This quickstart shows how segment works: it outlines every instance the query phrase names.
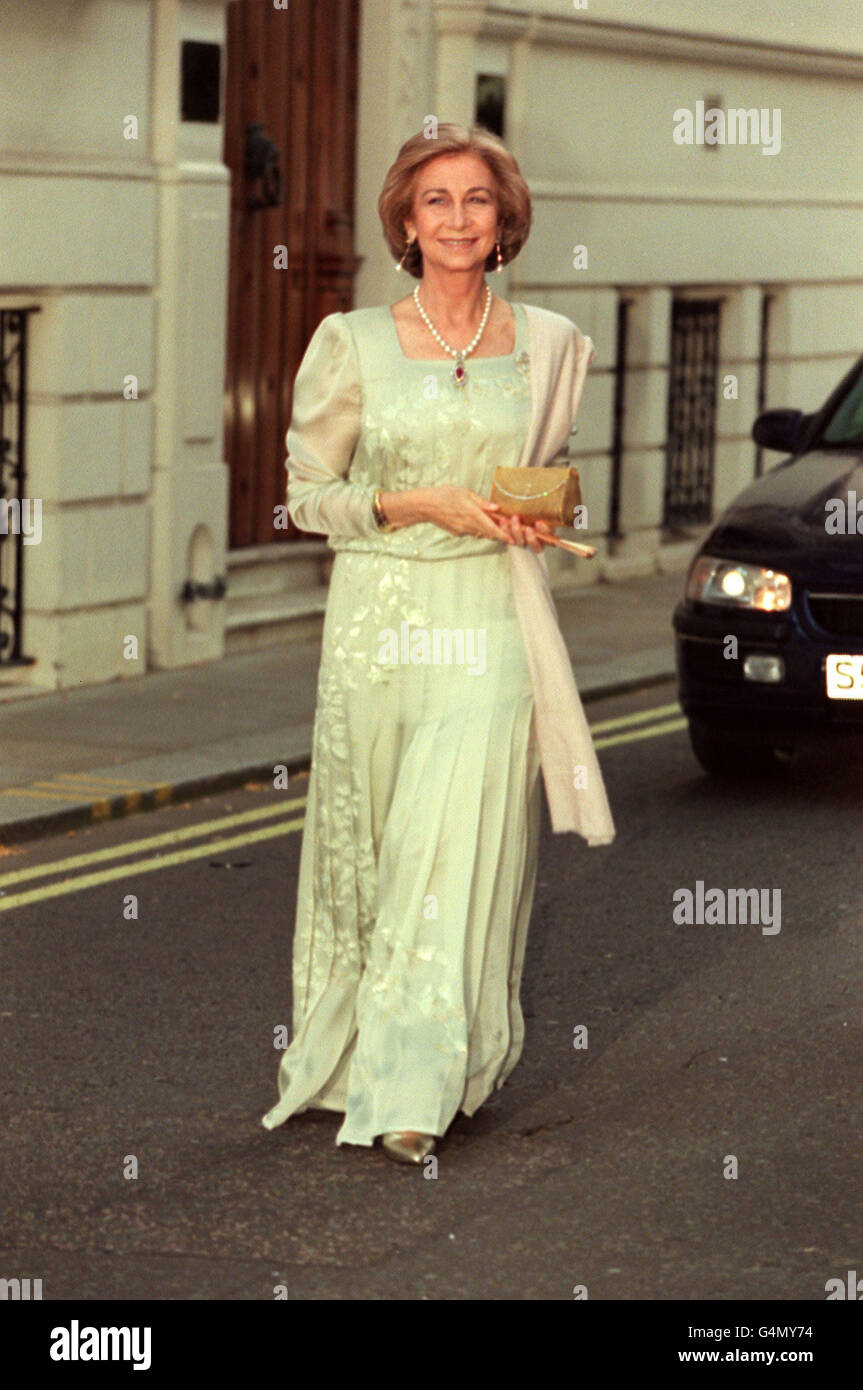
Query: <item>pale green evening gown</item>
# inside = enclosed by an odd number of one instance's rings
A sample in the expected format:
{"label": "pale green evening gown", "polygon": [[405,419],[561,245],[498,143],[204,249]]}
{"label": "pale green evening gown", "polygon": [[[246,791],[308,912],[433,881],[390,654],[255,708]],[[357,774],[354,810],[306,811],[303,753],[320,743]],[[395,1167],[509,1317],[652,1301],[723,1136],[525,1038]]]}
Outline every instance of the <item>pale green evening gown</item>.
{"label": "pale green evening gown", "polygon": [[[383,1132],[408,1129],[441,1136],[460,1109],[469,1115],[509,1076],[521,1053],[524,1034],[519,989],[536,875],[540,805],[539,757],[532,723],[533,696],[505,543],[452,535],[428,522],[387,534],[328,535],[334,558],[325,620],[293,940],[293,1038],[278,1071],[279,1101],[262,1120],[268,1130],[309,1107],[344,1112],[336,1142],[369,1145]],[[388,306],[330,315],[315,332],[296,380],[295,401],[325,379],[332,419],[356,408],[357,436],[346,477],[363,508],[375,485],[389,491],[454,482],[488,496],[494,467],[517,465],[530,420],[528,329],[524,308],[515,303],[516,346],[509,356],[466,359],[467,382],[454,384],[451,361],[406,359]]]}

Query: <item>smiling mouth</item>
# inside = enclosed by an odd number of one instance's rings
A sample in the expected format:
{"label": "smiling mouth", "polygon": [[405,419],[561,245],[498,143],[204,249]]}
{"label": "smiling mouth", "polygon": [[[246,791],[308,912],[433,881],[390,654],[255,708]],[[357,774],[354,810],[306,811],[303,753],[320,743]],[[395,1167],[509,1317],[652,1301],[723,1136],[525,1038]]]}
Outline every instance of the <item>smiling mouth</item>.
{"label": "smiling mouth", "polygon": [[441,239],[442,244],[455,247],[466,247],[475,244],[477,238],[472,238],[470,239]]}

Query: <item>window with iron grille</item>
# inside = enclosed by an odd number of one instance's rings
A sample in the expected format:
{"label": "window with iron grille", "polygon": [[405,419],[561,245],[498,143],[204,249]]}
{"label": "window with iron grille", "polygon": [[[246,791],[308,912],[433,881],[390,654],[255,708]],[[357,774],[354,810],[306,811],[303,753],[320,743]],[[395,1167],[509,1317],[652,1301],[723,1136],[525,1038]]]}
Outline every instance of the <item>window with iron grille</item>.
{"label": "window with iron grille", "polygon": [[25,494],[26,454],[27,349],[29,316],[39,310],[35,308],[22,310],[0,309],[0,668],[17,664],[29,664],[33,659],[23,654],[23,598],[25,535],[22,526],[22,505],[28,504]]}
{"label": "window with iron grille", "polygon": [[672,305],[667,432],[666,474],[663,523],[668,529],[710,521],[712,516],[720,299],[690,300],[678,299]]}

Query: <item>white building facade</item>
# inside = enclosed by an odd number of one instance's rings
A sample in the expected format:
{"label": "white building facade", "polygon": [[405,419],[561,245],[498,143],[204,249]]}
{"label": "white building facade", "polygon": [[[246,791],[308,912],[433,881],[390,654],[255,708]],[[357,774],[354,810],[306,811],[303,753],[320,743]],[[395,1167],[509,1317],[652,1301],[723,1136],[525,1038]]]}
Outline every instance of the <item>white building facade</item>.
{"label": "white building facade", "polygon": [[1,679],[46,688],[77,686],[222,656],[224,601],[185,604],[178,597],[187,579],[205,583],[225,572],[226,477],[222,433],[229,177],[221,159],[221,128],[178,120],[181,42],[185,37],[223,41],[223,0],[5,0],[0,19],[5,75],[0,130],[0,309],[36,308],[29,317],[26,421],[27,495],[42,502],[42,540],[24,548],[22,646],[34,664],[0,670]]}
{"label": "white building facade", "polygon": [[[393,269],[375,210],[382,179],[401,142],[431,118],[472,124],[485,93],[532,190],[535,223],[524,251],[493,284],[499,294],[565,312],[598,348],[569,455],[580,471],[598,560],[588,564],[557,553],[549,559],[557,589],[684,566],[703,527],[771,458],[759,460],[749,430],[761,407],[817,407],[860,353],[863,340],[863,198],[858,173],[863,130],[863,4],[858,0],[786,0],[754,6],[747,0],[603,0],[556,5],[539,0],[360,0],[354,246],[361,263],[354,282],[354,307],[394,301],[411,287]],[[17,547],[22,573],[21,664],[0,662],[0,686],[68,687],[220,658],[226,650],[232,566],[228,537],[228,478],[223,448],[230,174],[222,159],[222,124],[180,118],[181,44],[189,40],[225,46],[227,0],[6,0],[0,18],[7,92],[0,110],[0,312],[27,310],[26,495],[41,502],[41,540]],[[305,613],[323,607],[314,561],[324,541],[268,546],[268,557],[315,590]],[[6,588],[14,588],[12,536],[0,548]],[[291,632],[292,604],[265,639]],[[3,429],[18,429],[10,393]]]}

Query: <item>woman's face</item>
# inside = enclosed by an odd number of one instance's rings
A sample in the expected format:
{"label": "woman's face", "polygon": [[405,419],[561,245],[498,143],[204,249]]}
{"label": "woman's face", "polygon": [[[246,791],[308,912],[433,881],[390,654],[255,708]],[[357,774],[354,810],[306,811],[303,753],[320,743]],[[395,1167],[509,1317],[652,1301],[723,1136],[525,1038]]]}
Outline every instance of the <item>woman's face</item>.
{"label": "woman's face", "polygon": [[483,265],[495,245],[497,226],[497,197],[493,175],[486,162],[472,152],[437,156],[419,169],[414,181],[412,217],[405,221],[406,234],[415,234],[422,254],[424,270],[433,265],[449,271],[467,271]]}

